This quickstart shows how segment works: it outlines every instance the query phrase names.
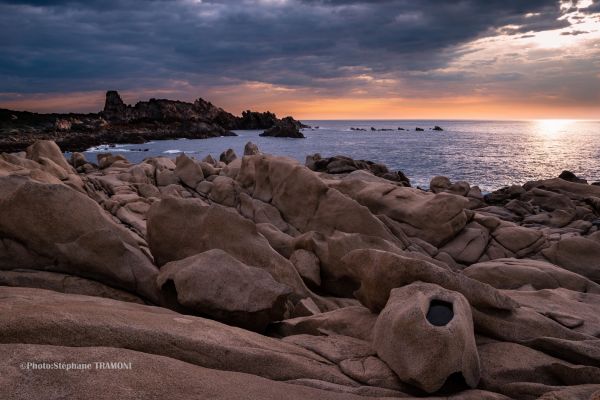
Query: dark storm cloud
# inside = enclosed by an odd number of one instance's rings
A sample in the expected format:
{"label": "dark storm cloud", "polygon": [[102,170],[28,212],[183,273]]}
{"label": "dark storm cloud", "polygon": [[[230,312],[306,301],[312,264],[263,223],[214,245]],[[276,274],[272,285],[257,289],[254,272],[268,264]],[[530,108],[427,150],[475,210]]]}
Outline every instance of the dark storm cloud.
{"label": "dark storm cloud", "polygon": [[60,92],[98,90],[114,87],[120,88],[159,87],[166,84],[215,85],[231,84],[237,81],[258,81],[281,85],[336,91],[343,90],[343,78],[355,75],[358,68],[376,75],[397,75],[405,71],[429,71],[445,66],[457,56],[457,46],[491,33],[502,26],[513,25],[515,33],[527,33],[567,26],[567,20],[556,20],[561,14],[559,2],[544,0],[439,1],[389,0],[377,1],[287,0],[195,1],[191,0],[15,1],[0,1],[0,92]]}

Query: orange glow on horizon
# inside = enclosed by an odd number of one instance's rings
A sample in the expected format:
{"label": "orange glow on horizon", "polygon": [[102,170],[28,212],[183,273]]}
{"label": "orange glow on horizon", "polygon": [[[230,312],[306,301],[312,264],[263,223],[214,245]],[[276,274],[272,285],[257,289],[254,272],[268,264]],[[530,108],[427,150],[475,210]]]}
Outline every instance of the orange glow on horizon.
{"label": "orange glow on horizon", "polygon": [[[238,95],[231,90],[224,93],[203,93],[203,97],[233,114],[240,115],[243,110],[250,109],[257,111],[271,111],[282,117],[289,115],[301,120],[352,119],[356,120],[383,119],[449,119],[536,120],[557,119],[600,120],[600,108],[586,106],[551,104],[531,104],[498,99],[477,97],[415,98],[350,98],[346,97],[334,98],[309,97],[303,94],[261,93],[255,96],[247,92]],[[56,112],[99,112],[104,106],[104,92],[79,92],[70,94],[43,94],[27,96],[21,96],[9,101],[0,101],[0,108],[47,113]],[[130,104],[153,97],[165,97],[174,100],[193,101],[194,96],[184,95],[176,93],[161,96],[149,94],[153,92],[144,90],[136,93],[121,93],[125,102]]]}
{"label": "orange glow on horizon", "polygon": [[360,120],[379,119],[384,120],[407,119],[445,119],[504,120],[531,120],[554,119],[559,118],[573,120],[600,120],[600,112],[598,108],[576,106],[568,107],[560,105],[535,105],[487,99],[465,97],[464,98],[426,99],[406,99],[402,98],[372,99],[337,98],[297,100],[285,100],[274,103],[274,107],[255,107],[256,110],[269,109],[280,116],[291,115],[298,119],[313,120],[341,119],[346,120]]}

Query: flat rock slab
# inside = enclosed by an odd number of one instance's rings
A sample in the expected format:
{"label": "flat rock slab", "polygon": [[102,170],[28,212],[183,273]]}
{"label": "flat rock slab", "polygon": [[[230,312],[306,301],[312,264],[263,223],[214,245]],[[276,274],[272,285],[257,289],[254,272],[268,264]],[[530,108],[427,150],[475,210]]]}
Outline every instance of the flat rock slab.
{"label": "flat rock slab", "polygon": [[[163,356],[119,348],[103,347],[70,347],[26,344],[0,344],[0,368],[3,372],[0,378],[0,396],[4,399],[110,399],[165,399],[264,400],[288,399],[293,400],[315,399],[336,400],[363,400],[365,397],[274,381],[250,374],[210,369]],[[40,363],[47,362],[91,364],[93,370],[36,370],[19,368],[22,362]],[[96,361],[131,363],[131,369],[95,369]]]}
{"label": "flat rock slab", "polygon": [[43,344],[61,346],[116,347],[167,356],[208,368],[250,373],[276,380],[286,380],[304,378],[314,378],[340,384],[354,386],[355,382],[340,372],[337,367],[318,355],[295,345],[206,319],[180,314],[166,309],[94,297],[75,295],[67,295],[39,289],[0,287],[0,343],[13,343]]}

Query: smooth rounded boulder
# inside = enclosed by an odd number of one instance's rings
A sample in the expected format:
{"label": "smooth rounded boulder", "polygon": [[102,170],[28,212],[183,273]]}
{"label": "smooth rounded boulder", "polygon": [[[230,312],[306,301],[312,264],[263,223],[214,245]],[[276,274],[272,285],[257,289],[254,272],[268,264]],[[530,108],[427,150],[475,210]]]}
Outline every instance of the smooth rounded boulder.
{"label": "smooth rounded boulder", "polygon": [[398,240],[382,222],[370,212],[368,208],[336,190],[327,186],[317,174],[294,160],[288,158],[260,155],[244,157],[241,165],[240,172],[236,178],[241,187],[247,190],[252,197],[275,206],[280,212],[285,221],[301,232],[317,231],[326,234],[330,234],[336,230],[349,233],[360,233],[373,236],[377,236],[390,241]]}
{"label": "smooth rounded boulder", "polygon": [[447,290],[437,285],[420,282],[392,290],[389,300],[377,319],[374,329],[373,346],[381,359],[386,362],[402,381],[418,387],[429,393],[434,393],[442,387],[450,376],[456,373],[462,374],[466,383],[473,388],[477,386],[480,378],[480,364],[474,335],[473,322],[469,302],[459,293]]}
{"label": "smooth rounded boulder", "polygon": [[263,331],[270,322],[283,319],[286,309],[286,300],[291,291],[289,287],[279,283],[265,270],[248,266],[221,250],[214,249],[183,259],[165,264],[161,269],[157,280],[159,287],[166,291],[173,289],[176,293],[170,293],[181,306],[201,315],[205,315],[229,324],[256,331]]}
{"label": "smooth rounded boulder", "polygon": [[584,276],[600,284],[600,243],[594,240],[582,237],[569,237],[555,243],[548,248],[542,250],[542,253],[547,260],[577,274]]}
{"label": "smooth rounded boulder", "polygon": [[332,186],[341,192],[365,206],[374,214],[383,214],[396,221],[401,225],[403,231],[409,236],[415,236],[437,247],[447,242],[462,230],[468,221],[468,217],[465,211],[469,202],[465,197],[447,193],[428,193],[417,189],[397,186],[389,183],[369,182],[361,180],[344,180]]}
{"label": "smooth rounded boulder", "polygon": [[67,172],[71,172],[72,168],[63,155],[61,150],[55,142],[47,140],[38,140],[26,149],[27,158],[39,162],[44,158],[52,160],[56,164]]}
{"label": "smooth rounded boulder", "polygon": [[180,180],[188,187],[193,189],[204,179],[204,175],[201,166],[195,161],[186,156],[185,154],[180,154],[176,159],[176,164],[175,173]]}
{"label": "smooth rounded boulder", "polygon": [[179,260],[213,249],[222,249],[246,265],[261,268],[270,273],[277,282],[287,285],[301,297],[307,297],[309,293],[292,263],[274,250],[265,237],[258,233],[256,226],[253,222],[243,217],[233,209],[217,205],[209,205],[198,199],[188,199],[166,198],[152,205],[147,215],[148,242],[157,264],[161,266],[168,262]]}
{"label": "smooth rounded boulder", "polygon": [[140,247],[139,240],[129,230],[114,222],[96,202],[83,194],[62,184],[44,184],[16,176],[0,177],[0,233],[6,243],[13,244],[0,246],[0,269],[14,269],[18,268],[43,269],[84,277],[133,292],[155,303],[161,303],[155,280],[158,270]]}
{"label": "smooth rounded boulder", "polygon": [[439,285],[447,289],[462,293],[472,306],[484,309],[492,308],[508,311],[518,307],[517,303],[496,289],[488,285],[420,259],[406,257],[389,252],[369,249],[358,249],[350,252],[342,258],[340,271],[345,270],[346,277],[354,282],[358,288],[354,293],[356,298],[373,312],[379,312],[386,304],[392,289],[410,284],[417,281],[422,281]]}

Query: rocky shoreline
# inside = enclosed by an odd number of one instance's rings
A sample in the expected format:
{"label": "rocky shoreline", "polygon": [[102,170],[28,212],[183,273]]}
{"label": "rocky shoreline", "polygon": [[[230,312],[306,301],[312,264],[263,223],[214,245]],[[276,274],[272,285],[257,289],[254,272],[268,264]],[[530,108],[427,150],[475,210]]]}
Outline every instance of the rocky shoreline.
{"label": "rocky shoreline", "polygon": [[[600,394],[600,186],[584,183],[571,175],[514,186],[483,196],[477,186],[434,176],[428,192],[411,187],[408,177],[368,161],[337,157],[309,156],[306,166],[287,158],[263,154],[254,144],[247,144],[242,158],[229,151],[216,158],[154,157],[133,165],[120,155],[100,154],[94,163],[77,152],[68,161],[54,141],[36,141],[23,152],[0,154],[0,344],[1,392],[11,398],[42,398],[45,392],[70,398],[176,398],[351,399],[382,398],[596,400]],[[18,367],[23,363],[62,362],[94,362],[99,360],[130,362],[132,370],[66,371]],[[136,111],[118,106],[116,112],[127,118]]]}
{"label": "rocky shoreline", "polygon": [[53,140],[65,151],[84,151],[90,147],[107,144],[141,143],[156,140],[183,138],[192,139],[201,139],[222,136],[237,136],[231,130],[269,130],[276,127],[281,132],[278,137],[302,137],[299,129],[307,126],[289,116],[281,120],[271,112],[244,111],[240,117],[231,114],[201,98],[192,103],[160,99],[151,99],[146,102],[139,102],[133,106],[125,105],[117,91],[107,91],[103,112],[87,114],[40,114],[29,112],[0,109],[0,152],[20,152],[38,140]]}

